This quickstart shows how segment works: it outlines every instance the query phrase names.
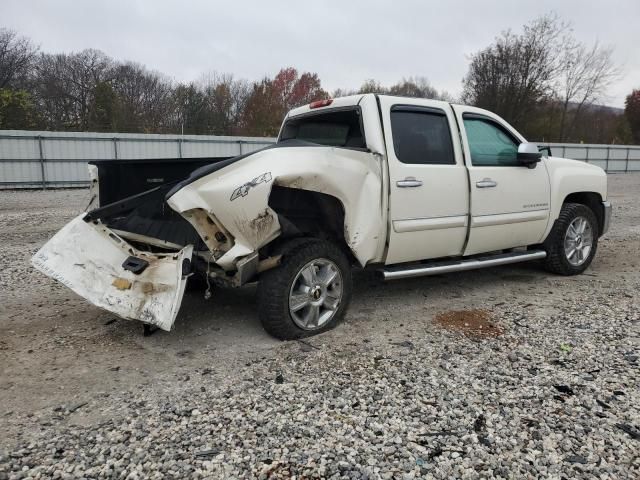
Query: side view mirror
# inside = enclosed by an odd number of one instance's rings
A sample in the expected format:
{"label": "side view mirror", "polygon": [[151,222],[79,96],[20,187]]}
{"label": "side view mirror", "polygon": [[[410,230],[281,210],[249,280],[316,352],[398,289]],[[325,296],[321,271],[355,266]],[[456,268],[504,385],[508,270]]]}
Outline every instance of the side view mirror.
{"label": "side view mirror", "polygon": [[537,144],[529,143],[524,142],[520,144],[518,148],[517,159],[520,163],[530,168],[535,168],[536,164],[541,160],[542,155],[538,148]]}

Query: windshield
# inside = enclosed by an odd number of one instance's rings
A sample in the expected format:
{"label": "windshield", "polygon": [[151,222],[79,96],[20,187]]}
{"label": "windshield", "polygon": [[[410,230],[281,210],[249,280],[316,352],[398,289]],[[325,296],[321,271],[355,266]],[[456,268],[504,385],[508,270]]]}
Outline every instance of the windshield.
{"label": "windshield", "polygon": [[366,148],[360,120],[360,108],[351,108],[347,110],[337,110],[304,115],[287,120],[282,130],[279,141],[296,139],[328,146],[351,148]]}

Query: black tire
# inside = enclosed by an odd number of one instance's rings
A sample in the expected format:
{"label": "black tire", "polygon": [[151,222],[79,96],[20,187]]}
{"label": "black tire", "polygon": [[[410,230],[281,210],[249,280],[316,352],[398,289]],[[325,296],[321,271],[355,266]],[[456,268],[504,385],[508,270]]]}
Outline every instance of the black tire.
{"label": "black tire", "polygon": [[[550,272],[566,276],[580,274],[589,267],[596,253],[598,244],[599,230],[598,222],[595,214],[590,208],[582,204],[570,203],[565,203],[562,208],[558,218],[554,224],[553,228],[543,245],[547,253],[547,257],[544,261],[545,268]],[[564,243],[570,224],[579,217],[582,217],[586,219],[591,228],[593,238],[592,241],[591,249],[584,262],[579,265],[574,265],[570,263],[565,252]]]}
{"label": "black tire", "polygon": [[[283,256],[280,266],[262,273],[258,286],[258,296],[259,316],[265,330],[271,335],[282,340],[293,340],[317,334],[335,327],[344,315],[350,301],[352,290],[351,266],[347,255],[335,244],[324,240],[308,239],[297,239],[290,243],[283,245],[281,249]],[[306,330],[297,325],[290,312],[289,305],[289,295],[301,269],[314,260],[328,260],[336,266],[341,276],[342,295],[337,307],[331,318],[319,328]]]}

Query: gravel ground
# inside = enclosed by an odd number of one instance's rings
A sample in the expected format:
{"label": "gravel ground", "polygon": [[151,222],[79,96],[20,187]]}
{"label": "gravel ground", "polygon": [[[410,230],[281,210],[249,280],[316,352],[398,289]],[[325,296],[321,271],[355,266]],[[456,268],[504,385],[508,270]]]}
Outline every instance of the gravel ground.
{"label": "gravel ground", "polygon": [[141,325],[112,318],[32,269],[27,260],[45,240],[86,205],[87,191],[0,192],[0,363],[0,478],[395,478],[640,478],[640,298],[640,175],[610,175],[610,197],[614,204],[614,220],[591,268],[580,277],[551,276],[532,264],[382,284],[366,273],[357,273],[353,305],[343,323],[335,330],[302,342],[276,342],[261,330],[255,311],[255,287],[218,292],[207,302],[199,292],[186,296],[174,332],[143,337]]}

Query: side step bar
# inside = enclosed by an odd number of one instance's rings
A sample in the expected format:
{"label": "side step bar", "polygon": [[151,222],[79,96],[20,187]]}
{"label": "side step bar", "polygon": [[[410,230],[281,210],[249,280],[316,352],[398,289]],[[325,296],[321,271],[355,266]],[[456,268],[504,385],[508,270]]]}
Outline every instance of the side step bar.
{"label": "side step bar", "polygon": [[526,261],[536,260],[545,258],[547,254],[542,250],[531,251],[504,253],[492,255],[487,255],[464,259],[447,261],[442,261],[419,265],[414,264],[409,266],[391,266],[380,271],[385,280],[392,280],[396,279],[435,275],[504,265]]}

